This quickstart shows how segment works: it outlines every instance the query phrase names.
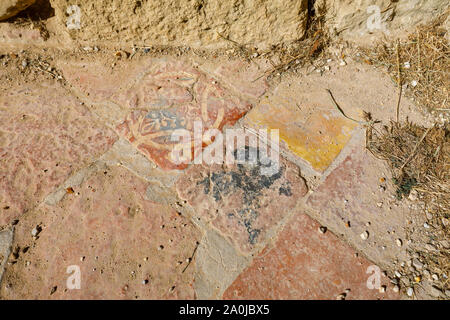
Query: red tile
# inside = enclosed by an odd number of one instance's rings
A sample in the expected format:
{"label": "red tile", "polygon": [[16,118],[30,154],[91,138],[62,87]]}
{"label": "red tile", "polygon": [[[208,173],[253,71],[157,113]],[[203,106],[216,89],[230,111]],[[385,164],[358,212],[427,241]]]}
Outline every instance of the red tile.
{"label": "red tile", "polygon": [[[298,213],[287,223],[273,246],[269,246],[255,258],[250,266],[240,274],[231,286],[224,292],[223,299],[336,299],[338,295],[346,293],[346,299],[364,299],[399,298],[389,287],[386,293],[381,293],[376,289],[368,289],[367,282],[372,273],[366,273],[368,268],[372,263],[362,258],[355,257],[354,251],[347,245],[328,231],[324,234],[318,232],[319,225],[306,215]],[[389,280],[381,275],[381,286]]]}

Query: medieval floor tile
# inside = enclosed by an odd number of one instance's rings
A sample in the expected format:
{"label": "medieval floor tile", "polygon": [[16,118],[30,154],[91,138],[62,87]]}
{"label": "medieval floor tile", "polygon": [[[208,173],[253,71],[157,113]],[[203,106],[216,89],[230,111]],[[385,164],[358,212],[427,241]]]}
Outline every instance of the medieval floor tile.
{"label": "medieval floor tile", "polygon": [[33,207],[57,186],[78,169],[93,161],[110,147],[118,137],[115,133],[101,124],[97,120],[78,100],[67,94],[65,90],[56,85],[34,84],[11,89],[0,96],[0,220],[0,226],[11,222],[25,212]]}
{"label": "medieval floor tile", "polygon": [[[216,164],[211,166],[203,165],[192,165],[177,183],[177,190],[180,197],[188,202],[194,209],[199,219],[210,224],[226,237],[230,239],[241,252],[247,254],[259,248],[264,247],[265,242],[271,235],[282,220],[287,217],[296,204],[298,200],[306,194],[307,190],[306,184],[300,175],[298,168],[280,157],[278,170],[264,175],[261,170],[264,166],[260,160],[255,164],[237,164],[226,166]],[[241,149],[248,152],[251,147]],[[237,156],[237,150],[233,155]]]}
{"label": "medieval floor tile", "polygon": [[173,299],[191,299],[195,297],[193,287],[195,264],[195,258],[190,261],[200,238],[198,230],[190,221],[176,212],[168,206],[145,200],[148,183],[121,167],[106,168],[94,174],[79,186],[67,194],[61,202],[54,206],[43,205],[20,220],[17,226],[12,255],[2,281],[1,296],[6,299]]}

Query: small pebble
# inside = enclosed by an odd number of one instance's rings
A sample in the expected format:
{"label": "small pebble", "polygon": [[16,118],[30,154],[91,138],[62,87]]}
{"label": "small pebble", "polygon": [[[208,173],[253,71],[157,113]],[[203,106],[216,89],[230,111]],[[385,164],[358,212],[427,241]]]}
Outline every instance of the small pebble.
{"label": "small pebble", "polygon": [[323,234],[326,233],[327,229],[326,227],[322,226],[321,225],[318,229],[319,232]]}
{"label": "small pebble", "polygon": [[398,293],[400,289],[398,285],[396,285],[393,287],[393,291],[397,293],[397,291]]}
{"label": "small pebble", "polygon": [[360,234],[361,239],[366,240],[367,240],[369,236],[369,232],[367,231],[364,232]]}
{"label": "small pebble", "polygon": [[386,291],[386,286],[384,285],[380,287],[379,290],[380,293],[385,293]]}
{"label": "small pebble", "polygon": [[411,67],[410,62],[404,62],[404,68],[409,69]]}
{"label": "small pebble", "polygon": [[400,247],[401,247],[403,243],[401,239],[397,239],[396,242],[397,246]]}

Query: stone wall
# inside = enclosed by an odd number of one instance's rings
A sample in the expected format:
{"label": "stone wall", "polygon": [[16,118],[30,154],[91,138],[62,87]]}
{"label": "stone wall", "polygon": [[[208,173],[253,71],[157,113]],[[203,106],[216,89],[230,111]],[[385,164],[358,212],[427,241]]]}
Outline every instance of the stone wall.
{"label": "stone wall", "polygon": [[2,0],[0,3],[0,21],[7,19],[15,15],[29,6],[35,2],[35,0]]}
{"label": "stone wall", "polygon": [[234,0],[230,1],[216,0],[102,0],[50,0],[60,25],[69,26],[67,30],[72,38],[84,42],[110,42],[143,45],[186,45],[194,47],[210,48],[221,47],[230,44],[222,36],[243,44],[265,47],[278,43],[287,43],[297,40],[304,34],[307,20],[307,0]]}
{"label": "stone wall", "polygon": [[[315,9],[316,15],[324,16],[324,28],[331,33],[333,39],[338,37],[361,44],[371,44],[382,37],[391,38],[406,35],[421,23],[426,24],[449,10],[449,2],[444,0],[272,0],[40,0],[20,16],[27,18],[30,13],[47,22],[47,27],[59,47],[70,47],[74,45],[131,46],[188,46],[193,48],[210,49],[224,48],[234,44],[244,45],[264,50],[276,44],[288,45],[302,37],[306,31],[309,11],[308,6]],[[36,0],[5,0],[0,3],[0,20],[5,20],[32,4]],[[41,11],[43,7],[40,3],[51,5],[55,15],[42,18]],[[8,23],[0,23],[0,31],[4,26]]]}
{"label": "stone wall", "polygon": [[317,13],[325,15],[325,26],[333,35],[341,35],[344,39],[359,43],[364,43],[369,44],[378,39],[384,37],[395,37],[400,36],[412,31],[418,24],[426,24],[444,13],[449,7],[449,2],[444,0],[338,0],[316,0],[315,5]]}

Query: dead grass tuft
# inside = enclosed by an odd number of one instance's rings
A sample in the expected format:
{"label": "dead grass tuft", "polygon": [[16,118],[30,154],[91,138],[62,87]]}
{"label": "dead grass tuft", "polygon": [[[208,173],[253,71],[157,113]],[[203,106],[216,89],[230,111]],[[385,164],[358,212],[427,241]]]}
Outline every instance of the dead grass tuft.
{"label": "dead grass tuft", "polygon": [[450,54],[448,42],[446,38],[446,29],[441,26],[450,13],[450,9],[430,24],[425,26],[419,26],[416,31],[409,36],[407,40],[400,42],[399,49],[399,56],[400,64],[398,64],[397,57],[397,47],[391,43],[381,43],[374,49],[362,49],[361,53],[365,62],[377,66],[384,66],[397,84],[398,70],[398,66],[400,66],[401,72],[401,84],[408,85],[407,93],[416,101],[418,105],[423,106],[427,111],[450,112],[450,105],[448,88],[450,88],[450,80],[449,76]]}
{"label": "dead grass tuft", "polygon": [[450,235],[449,231],[450,219],[450,126],[434,126],[427,129],[407,121],[403,123],[393,122],[378,131],[373,126],[368,128],[367,137],[367,147],[372,154],[387,162],[392,172],[393,182],[396,186],[396,195],[399,200],[409,195],[412,189],[419,193],[419,198],[427,212],[432,214],[433,233],[432,238],[438,250],[417,249],[420,256],[432,271],[440,275],[439,279],[444,279],[441,283],[442,291],[449,287],[448,279],[450,272]]}

